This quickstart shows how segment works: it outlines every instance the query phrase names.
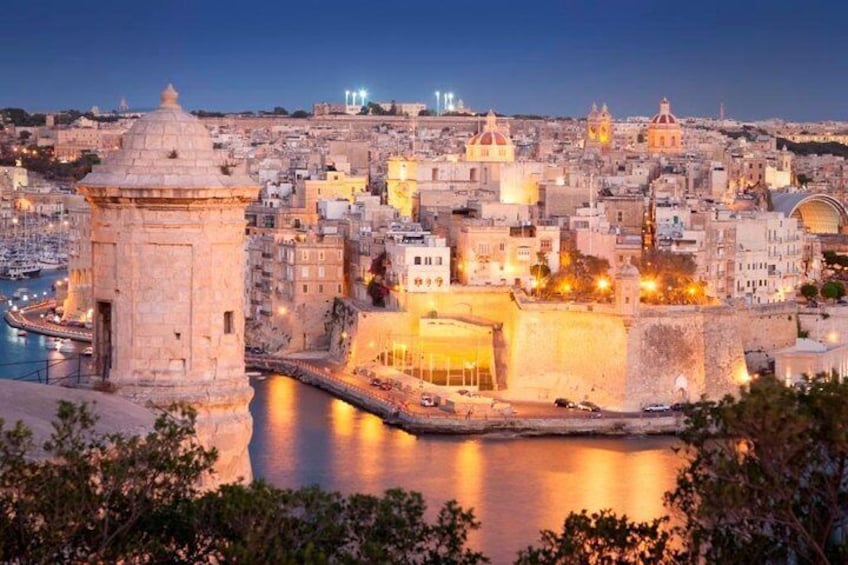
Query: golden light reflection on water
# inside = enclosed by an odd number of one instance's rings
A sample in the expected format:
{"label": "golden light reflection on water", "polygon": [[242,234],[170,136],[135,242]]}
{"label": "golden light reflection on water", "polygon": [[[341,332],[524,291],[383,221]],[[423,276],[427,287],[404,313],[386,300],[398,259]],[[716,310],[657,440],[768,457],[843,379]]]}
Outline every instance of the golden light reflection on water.
{"label": "golden light reflection on water", "polygon": [[482,494],[484,482],[483,447],[480,441],[472,440],[461,443],[457,447],[454,463],[455,467],[453,490],[454,488],[453,498],[460,500],[465,507],[473,507],[478,516],[484,511]]}
{"label": "golden light reflection on water", "polygon": [[674,468],[669,465],[658,465],[658,460],[666,459],[665,455],[652,450],[639,450],[605,449],[601,444],[578,451],[564,466],[542,473],[544,500],[539,500],[542,511],[541,521],[554,529],[558,528],[568,511],[584,508],[591,512],[609,508],[634,520],[649,520],[664,514],[663,495],[671,486]]}
{"label": "golden light reflection on water", "polygon": [[285,488],[318,483],[332,491],[379,493],[394,486],[423,492],[433,514],[446,500],[456,499],[463,508],[474,508],[475,515],[484,525],[471,535],[471,544],[481,549],[497,563],[513,562],[516,550],[538,540],[539,529],[559,530],[567,513],[584,508],[591,512],[607,507],[634,520],[649,520],[665,513],[662,504],[662,493],[673,486],[675,471],[682,461],[670,451],[675,440],[665,438],[610,439],[564,438],[462,438],[438,436],[413,436],[385,424],[378,418],[289,378],[273,378],[255,383],[257,397],[252,408],[257,426],[252,449],[255,474]]}
{"label": "golden light reflection on water", "polygon": [[348,439],[354,434],[353,424],[357,409],[353,406],[335,398],[330,403],[330,418],[331,428],[334,436],[344,439]]}
{"label": "golden light reflection on water", "polygon": [[296,382],[288,378],[272,378],[267,381],[267,399],[265,405],[269,429],[285,429],[297,415],[295,408],[295,390]]}

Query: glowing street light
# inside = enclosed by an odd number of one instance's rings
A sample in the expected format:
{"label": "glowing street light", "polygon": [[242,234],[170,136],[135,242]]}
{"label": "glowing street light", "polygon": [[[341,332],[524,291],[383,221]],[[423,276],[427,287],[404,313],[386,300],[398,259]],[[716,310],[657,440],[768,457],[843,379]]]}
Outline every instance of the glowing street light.
{"label": "glowing street light", "polygon": [[599,290],[604,291],[608,290],[610,287],[610,283],[608,279],[604,278],[599,278],[596,284]]}
{"label": "glowing street light", "polygon": [[436,115],[440,115],[440,91],[436,90],[438,91],[435,91],[435,95],[437,104],[436,109]]}
{"label": "glowing street light", "polygon": [[365,105],[366,104],[366,100],[367,92],[364,88],[359,90],[359,95],[361,99],[361,105]]}
{"label": "glowing street light", "polygon": [[349,98],[350,94],[350,90],[345,90],[345,106],[348,106]]}
{"label": "glowing street light", "polygon": [[447,96],[448,100],[448,111],[453,111],[454,109],[453,103],[454,93],[450,92]]}

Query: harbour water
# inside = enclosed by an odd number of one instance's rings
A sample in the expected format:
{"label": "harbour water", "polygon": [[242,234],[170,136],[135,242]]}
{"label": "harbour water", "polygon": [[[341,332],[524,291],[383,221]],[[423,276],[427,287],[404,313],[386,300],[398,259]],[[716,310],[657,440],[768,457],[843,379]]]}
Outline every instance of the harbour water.
{"label": "harbour water", "polygon": [[[86,361],[79,358],[79,354],[88,344],[71,342],[73,346],[73,351],[61,352],[47,348],[51,338],[33,333],[24,336],[3,321],[0,325],[0,378],[24,378],[35,381],[39,377],[43,378],[58,379],[79,372],[79,364]],[[65,270],[49,271],[37,278],[13,281],[0,279],[0,293],[7,299],[0,301],[0,318],[4,314],[11,303],[20,307],[52,295],[52,285],[68,276]],[[12,299],[15,292],[25,290],[20,299]]]}
{"label": "harbour water", "polygon": [[[252,381],[256,394],[250,408],[255,422],[250,450],[254,475],[280,487],[296,487],[314,484],[344,493],[361,492],[378,494],[394,486],[423,492],[432,513],[446,500],[455,499],[464,507],[472,507],[483,528],[472,536],[471,543],[493,558],[493,563],[509,563],[520,548],[537,541],[539,529],[558,529],[568,511],[612,509],[643,521],[663,514],[662,494],[672,487],[679,459],[672,451],[672,438],[543,438],[415,436],[383,424],[381,420],[323,392],[288,377],[276,376]],[[33,334],[22,337],[4,323],[0,329],[0,378],[16,378],[43,369],[49,363],[51,380],[73,371],[76,354],[48,350],[47,338]],[[27,287],[31,294],[42,296],[65,272],[57,272],[26,281],[0,281],[0,293],[10,297],[18,288]],[[86,344],[75,344],[78,351]],[[0,312],[8,307],[4,300]]]}
{"label": "harbour water", "polygon": [[662,494],[671,488],[680,459],[671,450],[675,440],[668,438],[541,438],[414,436],[383,424],[379,418],[288,377],[278,376],[252,382],[256,393],[251,408],[255,423],[251,451],[254,475],[283,488],[315,484],[345,493],[362,492],[377,494],[395,486],[422,492],[432,510],[452,498],[465,507],[473,507],[482,527],[470,541],[498,563],[510,563],[519,549],[537,541],[539,529],[559,529],[569,511],[611,509],[638,520],[648,520],[663,514]]}

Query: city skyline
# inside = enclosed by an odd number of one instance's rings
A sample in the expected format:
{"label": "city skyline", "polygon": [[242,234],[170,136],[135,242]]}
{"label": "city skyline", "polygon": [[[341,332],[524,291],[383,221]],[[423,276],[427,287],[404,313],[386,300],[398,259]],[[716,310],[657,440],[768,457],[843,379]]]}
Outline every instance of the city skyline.
{"label": "city skyline", "polygon": [[819,1],[797,14],[794,3],[720,3],[705,9],[674,2],[608,3],[601,5],[542,2],[518,11],[513,3],[497,0],[483,8],[464,2],[449,6],[400,6],[378,1],[354,7],[342,2],[306,3],[288,6],[260,3],[244,4],[236,17],[221,3],[153,4],[114,6],[95,1],[72,7],[54,2],[18,6],[8,16],[8,32],[1,41],[0,71],[9,78],[0,89],[0,107],[16,106],[38,111],[97,106],[104,110],[115,109],[123,96],[133,108],[152,98],[168,80],[188,94],[184,101],[188,108],[224,111],[271,109],[275,106],[311,110],[312,102],[342,102],[347,88],[366,88],[374,100],[416,101],[435,106],[434,92],[450,90],[476,110],[582,117],[593,101],[608,103],[615,116],[652,115],[660,98],[669,97],[674,112],[682,116],[717,116],[722,102],[728,117],[751,120],[775,117],[803,121],[848,119],[848,110],[838,94],[848,86],[844,63],[821,56],[848,46],[839,24],[848,8],[840,3]]}

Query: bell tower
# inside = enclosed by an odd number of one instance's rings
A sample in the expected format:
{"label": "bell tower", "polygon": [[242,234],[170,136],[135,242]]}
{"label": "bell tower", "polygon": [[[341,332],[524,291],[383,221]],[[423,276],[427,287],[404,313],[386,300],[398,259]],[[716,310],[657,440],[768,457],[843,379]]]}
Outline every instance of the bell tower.
{"label": "bell tower", "polygon": [[247,406],[253,394],[244,369],[244,238],[246,206],[257,197],[258,187],[250,178],[219,163],[207,127],[177,104],[178,94],[170,84],[162,93],[160,106],[137,121],[124,136],[122,149],[108,157],[77,185],[91,206],[91,239],[95,365],[117,387],[118,393],[142,404],[164,407],[176,402],[187,403],[197,409],[197,436],[203,445],[217,448],[219,456],[214,475],[204,486],[252,478],[248,449],[253,423]]}

